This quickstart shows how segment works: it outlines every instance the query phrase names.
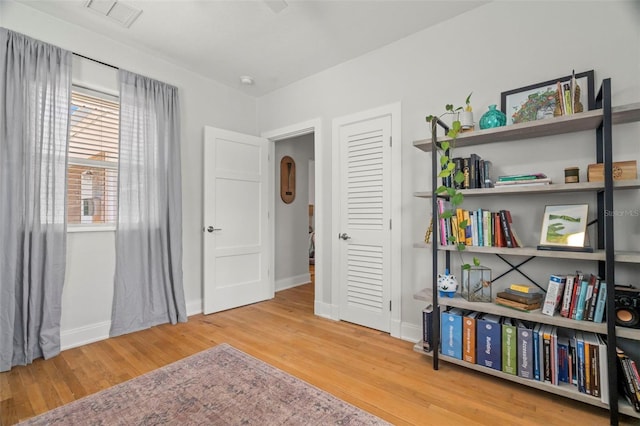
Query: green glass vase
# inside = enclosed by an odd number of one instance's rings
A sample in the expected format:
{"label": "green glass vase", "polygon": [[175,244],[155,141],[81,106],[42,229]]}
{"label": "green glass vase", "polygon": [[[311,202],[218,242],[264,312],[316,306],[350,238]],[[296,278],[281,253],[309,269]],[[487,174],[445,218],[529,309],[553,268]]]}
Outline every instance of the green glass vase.
{"label": "green glass vase", "polygon": [[501,111],[497,109],[495,104],[489,106],[489,110],[482,115],[479,122],[480,129],[485,129],[499,127],[506,125],[506,115]]}

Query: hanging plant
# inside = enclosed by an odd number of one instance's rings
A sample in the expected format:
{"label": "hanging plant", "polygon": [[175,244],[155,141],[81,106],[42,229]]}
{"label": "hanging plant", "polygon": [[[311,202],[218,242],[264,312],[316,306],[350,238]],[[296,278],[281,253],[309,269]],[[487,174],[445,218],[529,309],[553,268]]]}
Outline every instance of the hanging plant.
{"label": "hanging plant", "polygon": [[[460,121],[456,118],[458,114],[464,107],[454,107],[452,103],[445,106],[445,112],[439,116],[430,115],[426,117],[426,121],[431,124],[432,141],[436,139],[436,132],[438,119],[449,114],[453,114],[454,118],[453,122],[446,135],[450,140],[444,141],[435,145],[436,149],[439,154],[439,162],[441,169],[437,176],[442,179],[451,178],[451,186],[440,185],[435,191],[436,196],[441,196],[445,194],[449,201],[449,207],[439,214],[439,218],[449,220],[456,215],[456,209],[460,207],[464,200],[464,195],[456,187],[464,181],[464,175],[462,171],[456,169],[453,159],[453,150],[455,147],[455,142],[462,129]],[[453,232],[448,238],[448,242],[455,245],[462,261],[462,268],[465,270],[471,269],[471,265],[465,262],[462,253],[466,247],[465,242],[459,240],[459,232]],[[458,230],[465,230],[468,224],[466,220],[458,222]],[[471,110],[470,101],[472,93],[470,93],[465,100],[466,109]],[[478,267],[480,263],[478,258],[473,257],[473,264]]]}

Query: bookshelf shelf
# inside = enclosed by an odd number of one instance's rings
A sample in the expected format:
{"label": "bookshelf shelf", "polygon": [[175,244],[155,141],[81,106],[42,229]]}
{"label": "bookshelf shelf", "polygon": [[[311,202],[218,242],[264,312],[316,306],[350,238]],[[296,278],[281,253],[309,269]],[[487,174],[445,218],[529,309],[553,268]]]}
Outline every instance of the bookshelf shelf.
{"label": "bookshelf shelf", "polygon": [[[542,250],[527,247],[519,248],[465,246],[465,252],[471,253],[494,254],[520,256],[528,256],[558,258],[582,260],[588,260],[605,261],[605,250],[596,250],[592,253],[564,251]],[[616,251],[614,254],[614,261],[622,263],[640,263],[640,252],[624,251]],[[438,251],[445,251],[456,252],[457,248],[452,245],[448,246],[438,246]],[[414,243],[412,247],[417,248],[426,249],[431,248],[431,244],[423,243]]]}
{"label": "bookshelf shelf", "polygon": [[[520,377],[444,355],[437,350],[427,353],[422,350],[422,341],[413,346],[415,351],[432,357],[435,370],[440,360],[609,410],[612,424],[618,424],[618,414],[622,413],[640,419],[640,414],[619,394],[618,385],[626,379],[618,373],[616,349],[618,338],[640,342],[640,330],[616,326],[613,313],[616,309],[613,290],[608,288],[605,304],[609,321],[601,323],[568,319],[557,314],[553,316],[543,315],[540,310],[526,312],[491,303],[470,302],[458,295],[452,298],[437,298],[438,266],[444,258],[446,268],[451,270],[451,252],[457,252],[456,245],[444,246],[417,241],[412,247],[419,249],[430,249],[433,268],[430,287],[419,291],[413,298],[433,304],[432,326],[430,335],[432,347],[441,347],[440,324],[440,311],[446,308],[460,308],[462,312],[473,311],[540,324],[550,331],[554,327],[601,335],[608,344],[600,359],[606,366],[606,383],[609,390],[608,404],[598,398],[578,391],[577,387],[568,384],[559,386]],[[598,233],[593,252],[539,250],[532,247],[515,248],[466,246],[465,253],[497,255],[511,266],[504,256],[539,257],[595,262],[598,266],[598,275],[607,283],[615,283],[615,263],[640,264],[640,251],[614,251],[614,218],[604,213],[614,209],[614,195],[621,190],[640,190],[640,179],[615,181],[611,175],[605,175],[605,182],[561,183],[542,185],[511,185],[489,188],[458,190],[467,198],[506,196],[588,193],[597,194]],[[595,161],[609,168],[613,161],[613,125],[640,121],[640,103],[611,107],[611,80],[604,79],[596,100],[597,109],[576,114],[459,134],[455,142],[456,148],[533,139],[579,132],[594,131]],[[437,154],[436,146],[451,139],[437,134],[434,129],[433,138],[414,141],[415,148],[431,153],[431,189],[439,186]],[[432,217],[438,217],[438,204],[432,190],[414,192],[415,197],[430,200]],[[433,220],[432,239],[439,234],[439,220]]]}
{"label": "bookshelf shelf", "polygon": [[[518,194],[519,195],[559,193],[599,192],[604,190],[604,182],[585,182],[583,183],[538,185],[524,186],[515,185],[490,188],[467,189],[459,190],[465,197],[508,195]],[[636,189],[640,189],[640,180],[627,180],[623,181],[618,181],[614,182],[614,190]],[[432,191],[414,192],[414,196],[420,198],[432,198]]]}
{"label": "bookshelf shelf", "polygon": [[[569,116],[563,116],[542,120],[515,124],[508,126],[482,130],[461,134],[456,140],[456,147],[459,148],[476,145],[509,141],[524,140],[532,138],[543,137],[596,129],[603,123],[603,109],[597,109]],[[618,124],[640,121],[640,102],[612,108],[612,124]],[[432,139],[425,139],[413,142],[415,147],[427,152],[432,152]],[[439,142],[450,140],[448,137],[437,138]]]}

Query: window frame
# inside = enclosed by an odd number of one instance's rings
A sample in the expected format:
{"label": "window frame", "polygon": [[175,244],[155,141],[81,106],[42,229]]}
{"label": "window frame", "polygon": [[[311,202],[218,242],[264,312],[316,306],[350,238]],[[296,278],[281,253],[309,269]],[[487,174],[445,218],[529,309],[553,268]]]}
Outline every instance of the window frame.
{"label": "window frame", "polygon": [[[116,180],[115,194],[116,194],[115,218],[113,223],[90,223],[86,224],[80,223],[67,223],[67,233],[86,232],[114,232],[117,227],[117,214],[119,199],[119,193]],[[119,112],[120,106],[120,99],[118,95],[110,91],[103,89],[91,87],[86,85],[72,82],[71,93],[75,92],[80,93],[86,96],[90,96],[117,103]],[[67,168],[70,166],[82,166],[109,169],[119,171],[119,160],[120,148],[118,139],[118,162],[77,158],[68,156],[67,161]],[[67,193],[69,188],[69,180],[67,171]],[[70,143],[70,134],[67,143],[67,149],[69,149]],[[67,196],[66,205],[68,210],[68,194]],[[71,117],[71,103],[70,105],[70,115]]]}

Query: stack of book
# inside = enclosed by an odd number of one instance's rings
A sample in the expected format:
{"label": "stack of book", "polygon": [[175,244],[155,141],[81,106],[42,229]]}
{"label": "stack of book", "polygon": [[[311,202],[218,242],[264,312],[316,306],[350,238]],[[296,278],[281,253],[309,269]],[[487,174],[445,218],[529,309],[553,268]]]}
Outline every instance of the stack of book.
{"label": "stack of book", "polygon": [[534,310],[541,308],[543,300],[543,294],[537,291],[537,289],[531,286],[522,284],[511,284],[510,287],[501,292],[497,293],[495,303],[504,306],[528,312]]}
{"label": "stack of book", "polygon": [[542,173],[533,173],[531,174],[525,174],[509,175],[499,176],[494,185],[495,187],[508,186],[522,186],[543,185],[547,185],[551,184],[551,179]]}

